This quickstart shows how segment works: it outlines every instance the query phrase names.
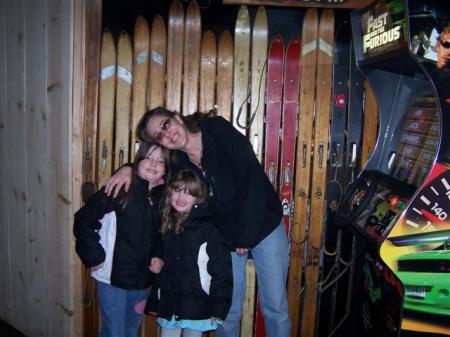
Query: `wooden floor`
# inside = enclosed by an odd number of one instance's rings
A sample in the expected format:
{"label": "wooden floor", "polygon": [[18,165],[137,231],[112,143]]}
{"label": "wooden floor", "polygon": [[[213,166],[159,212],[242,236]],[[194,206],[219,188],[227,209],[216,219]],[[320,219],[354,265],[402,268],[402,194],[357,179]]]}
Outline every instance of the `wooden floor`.
{"label": "wooden floor", "polygon": [[4,322],[0,320],[0,336],[17,337],[26,337],[26,336],[17,330],[13,328]]}

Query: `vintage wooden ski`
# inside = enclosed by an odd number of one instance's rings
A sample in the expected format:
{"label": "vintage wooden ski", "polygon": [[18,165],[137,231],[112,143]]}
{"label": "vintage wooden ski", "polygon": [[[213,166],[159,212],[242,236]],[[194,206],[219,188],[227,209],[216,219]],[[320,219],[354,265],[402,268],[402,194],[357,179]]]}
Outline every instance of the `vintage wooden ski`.
{"label": "vintage wooden ski", "polygon": [[288,287],[288,294],[289,314],[291,322],[291,336],[296,337],[298,332],[300,313],[300,297],[303,291],[302,279],[304,252],[306,237],[306,230],[308,221],[311,165],[311,155],[313,120],[315,95],[317,50],[318,26],[318,18],[317,9],[313,8],[309,8],[306,12],[303,21],[301,44],[302,45],[300,73],[299,116],[297,146],[296,173],[294,196],[294,219],[290,237],[291,247]]}
{"label": "vintage wooden ski", "polygon": [[[94,0],[86,3],[85,14],[86,12],[86,35],[85,39],[86,43],[85,74],[84,100],[85,104],[83,127],[83,142],[82,177],[83,181],[81,194],[84,202],[95,192],[94,183],[96,176],[97,152],[97,118],[99,94],[99,82],[100,56],[102,32],[102,2],[99,0]],[[86,337],[93,337],[97,336],[99,329],[99,308],[95,290],[96,284],[94,279],[90,277],[90,270],[82,266],[82,298],[83,318],[82,335]]]}
{"label": "vintage wooden ski", "polygon": [[248,259],[246,269],[246,292],[243,304],[241,323],[241,336],[253,336],[254,330],[254,321],[255,305],[256,283],[255,281],[256,277],[254,262],[252,259]]}
{"label": "vintage wooden ski", "polygon": [[97,181],[98,187],[101,187],[106,179],[112,174],[112,159],[114,115],[115,91],[115,87],[116,81],[115,77],[116,71],[116,50],[112,33],[107,29],[103,32],[102,39],[100,66],[99,114],[98,123],[98,154],[97,168],[98,176]]}
{"label": "vintage wooden ski", "polygon": [[147,89],[149,66],[149,54],[150,34],[148,24],[145,18],[141,16],[138,16],[135,23],[134,38],[134,51],[133,74],[131,120],[131,127],[130,156],[132,160],[137,149],[137,142],[135,133],[138,122],[144,113],[147,107],[146,96],[147,98]]}
{"label": "vintage wooden ski", "polygon": [[200,10],[195,0],[191,0],[188,5],[186,12],[184,33],[183,76],[183,93],[182,114],[187,115],[192,114],[198,110],[199,80],[200,57],[201,41],[201,17]]}
{"label": "vintage wooden ski", "polygon": [[316,96],[316,105],[314,129],[314,148],[311,190],[311,207],[310,218],[305,268],[305,298],[301,334],[303,336],[315,336],[317,325],[317,308],[318,290],[320,278],[320,259],[325,216],[325,197],[329,133],[329,126],[331,103],[334,34],[334,13],[332,9],[324,9],[321,14],[319,26],[317,65]]}
{"label": "vintage wooden ski", "polygon": [[297,130],[299,99],[300,60],[300,38],[294,37],[290,41],[285,53],[284,76],[283,103],[282,121],[281,148],[280,176],[279,181],[280,198],[282,202],[283,210],[283,215],[286,226],[287,235],[289,235],[291,226],[293,207],[293,190],[295,157],[295,145]]}
{"label": "vintage wooden ski", "polygon": [[231,33],[225,29],[220,36],[218,45],[217,66],[217,75],[216,79],[217,83],[216,90],[216,98],[217,114],[231,122],[232,104],[233,70],[233,61],[234,57],[233,46],[233,39]]}
{"label": "vintage wooden ski", "polygon": [[247,122],[248,102],[249,94],[248,90],[249,78],[248,79],[250,56],[250,20],[247,7],[244,5],[240,7],[238,14],[235,28],[234,45],[234,66],[233,89],[233,112],[232,116],[233,124],[241,133],[246,134]]}
{"label": "vintage wooden ski", "polygon": [[340,244],[342,232],[338,230],[334,221],[334,214],[341,201],[344,185],[344,180],[345,130],[347,117],[350,52],[351,29],[349,21],[345,21],[338,25],[335,36],[335,42],[333,60],[333,83],[332,112],[330,130],[330,149],[328,159],[328,166],[326,196],[326,230],[323,254],[323,276],[320,297],[320,317],[325,318],[318,328],[318,335],[327,334],[334,326],[334,316],[337,292],[338,277],[341,270],[341,264]]}
{"label": "vintage wooden ski", "polygon": [[183,60],[184,38],[184,10],[180,0],[173,0],[170,8],[169,15],[167,47],[167,62],[166,95],[166,108],[173,111],[181,112],[181,88],[182,80]]}
{"label": "vintage wooden ski", "polygon": [[267,104],[266,127],[265,148],[264,169],[275,190],[278,188],[278,166],[279,154],[280,132],[280,126],[282,103],[283,81],[284,44],[281,36],[277,35],[273,39],[269,48],[268,63],[267,90]]}
{"label": "vintage wooden ski", "polygon": [[114,156],[114,161],[113,170],[117,169],[125,163],[129,162],[129,153],[130,131],[128,126],[130,125],[131,103],[132,75],[133,56],[132,51],[131,41],[129,36],[126,32],[122,31],[119,37],[117,47],[117,66],[116,89],[116,104],[115,127]]}
{"label": "vintage wooden ski", "polygon": [[166,53],[167,44],[166,39],[166,30],[164,21],[161,15],[156,15],[153,19],[151,33],[150,45],[149,76],[147,99],[147,105],[148,109],[151,109],[164,106],[165,90]]}
{"label": "vintage wooden ski", "polygon": [[[267,58],[267,110],[265,130],[264,163],[265,171],[275,190],[277,190],[278,180],[278,165],[280,141],[280,126],[282,102],[283,80],[284,46],[281,35],[277,35],[272,39]],[[264,97],[253,90],[259,90],[259,83],[254,83],[252,75],[252,99],[250,137],[254,150],[257,156],[262,156],[262,147],[264,124],[263,115],[258,116],[258,105]],[[255,325],[255,337],[263,337],[266,335],[264,323],[258,300]],[[252,65],[262,70],[263,64],[259,65],[252,56]],[[256,42],[252,41],[253,49],[254,51]],[[252,74],[254,74],[253,67]]]}
{"label": "vintage wooden ski", "polygon": [[249,133],[250,141],[259,161],[262,162],[263,146],[265,99],[266,77],[267,48],[268,44],[268,29],[267,16],[265,8],[260,6],[257,11],[252,31],[251,52],[251,83],[250,90],[251,94],[250,98],[250,119],[248,124],[250,125]]}
{"label": "vintage wooden ski", "polygon": [[215,34],[211,31],[206,31],[203,36],[202,42],[200,64],[200,83],[199,106],[199,111],[204,112],[208,112],[214,108],[215,98],[216,68],[217,52]]}
{"label": "vintage wooden ski", "polygon": [[[234,127],[245,135],[248,126],[247,123],[248,86],[249,82],[248,76],[249,72],[250,52],[250,20],[248,10],[246,6],[241,6],[238,13],[235,29],[234,46],[234,67],[233,90],[233,113],[232,118]],[[255,298],[256,288],[255,269],[253,261],[249,258],[246,268],[246,293],[242,315],[241,326],[241,336],[252,336],[254,328],[255,308]]]}
{"label": "vintage wooden ski", "polygon": [[365,95],[364,103],[363,124],[362,140],[361,151],[360,167],[363,167],[366,162],[369,158],[374,148],[377,139],[378,117],[378,108],[375,96],[371,87],[368,81],[364,81]]}
{"label": "vintage wooden ski", "polygon": [[[164,106],[165,90],[166,53],[166,30],[163,18],[159,15],[155,15],[153,19],[150,37],[149,70],[147,89],[147,109],[152,109],[160,106]],[[141,329],[141,336],[150,337],[157,337],[159,329],[155,317],[151,316],[145,315]]]}

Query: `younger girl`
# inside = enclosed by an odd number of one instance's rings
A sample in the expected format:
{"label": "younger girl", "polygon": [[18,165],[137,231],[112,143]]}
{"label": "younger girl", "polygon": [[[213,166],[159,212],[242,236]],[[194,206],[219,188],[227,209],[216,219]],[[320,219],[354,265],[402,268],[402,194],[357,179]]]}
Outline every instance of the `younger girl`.
{"label": "younger girl", "polygon": [[163,199],[162,236],[163,234],[164,267],[158,278],[159,282],[152,287],[152,300],[147,307],[151,313],[158,312],[158,322],[161,327],[161,337],[170,337],[181,336],[188,337],[201,336],[202,331],[215,330],[226,317],[231,303],[232,289],[232,276],[231,255],[220,232],[212,223],[211,215],[205,202],[207,194],[205,186],[195,173],[189,170],[180,170],[168,186]]}
{"label": "younger girl", "polygon": [[97,289],[101,312],[101,337],[113,336],[128,337],[136,337],[149,287],[152,283],[154,273],[159,273],[162,267],[160,239],[160,209],[159,204],[163,189],[162,181],[169,163],[169,156],[167,150],[162,149],[159,145],[143,143],[136,155],[133,166],[132,187],[126,192],[122,189],[118,198],[108,197],[103,188],[98,192],[75,214],[74,233],[76,240],[76,251],[86,267],[91,269],[91,275],[96,279]]}

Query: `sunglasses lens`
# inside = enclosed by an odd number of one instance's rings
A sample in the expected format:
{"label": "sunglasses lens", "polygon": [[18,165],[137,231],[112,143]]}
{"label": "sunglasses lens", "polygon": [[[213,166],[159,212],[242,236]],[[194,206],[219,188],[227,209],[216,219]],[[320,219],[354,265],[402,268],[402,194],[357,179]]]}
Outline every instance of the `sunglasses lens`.
{"label": "sunglasses lens", "polygon": [[161,130],[164,131],[168,129],[170,127],[171,123],[171,119],[169,118],[167,119],[163,122],[161,126]]}
{"label": "sunglasses lens", "polygon": [[450,48],[450,42],[448,41],[442,41],[441,43],[444,48],[446,49]]}
{"label": "sunglasses lens", "polygon": [[154,136],[154,140],[159,143],[162,141],[164,134],[164,132],[168,130],[170,128],[171,124],[171,120],[170,118],[166,118],[160,125],[160,131],[155,134]]}

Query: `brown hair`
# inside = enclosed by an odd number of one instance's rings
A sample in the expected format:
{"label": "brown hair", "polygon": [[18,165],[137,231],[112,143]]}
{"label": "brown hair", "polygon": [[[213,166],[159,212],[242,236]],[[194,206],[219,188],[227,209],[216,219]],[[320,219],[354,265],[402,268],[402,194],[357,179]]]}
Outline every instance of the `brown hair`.
{"label": "brown hair", "polygon": [[166,149],[158,144],[153,142],[142,142],[139,144],[139,148],[136,154],[132,165],[132,169],[133,173],[131,176],[130,188],[129,186],[128,192],[125,193],[120,202],[123,210],[126,207],[132,195],[132,191],[135,185],[136,181],[135,177],[138,171],[138,167],[140,162],[145,159],[148,152],[153,146],[154,148],[152,152],[158,148],[160,148],[162,153],[165,169],[165,176],[164,174],[166,180],[170,179],[170,171],[171,163],[170,152]]}
{"label": "brown hair", "polygon": [[149,135],[147,131],[147,125],[150,119],[157,116],[174,119],[177,115],[181,120],[183,125],[189,133],[195,134],[199,132],[200,130],[198,123],[199,120],[205,117],[209,117],[215,114],[215,110],[212,110],[207,113],[197,112],[191,115],[184,116],[177,112],[166,109],[162,107],[157,107],[144,113],[137,126],[136,130],[136,134],[138,138],[142,141],[149,142],[156,142],[152,135]]}
{"label": "brown hair", "polygon": [[201,203],[205,201],[207,196],[207,191],[205,185],[197,175],[192,170],[180,170],[173,178],[170,182],[165,192],[163,199],[163,207],[161,231],[163,234],[173,230],[177,235],[183,231],[183,224],[186,220],[189,214],[182,214],[174,209],[171,203],[171,196],[173,191],[184,189],[191,195],[196,198],[196,203]]}
{"label": "brown hair", "polygon": [[439,35],[437,40],[438,40],[439,43],[441,43],[443,38],[446,34],[450,33],[450,26],[448,26],[444,28]]}

